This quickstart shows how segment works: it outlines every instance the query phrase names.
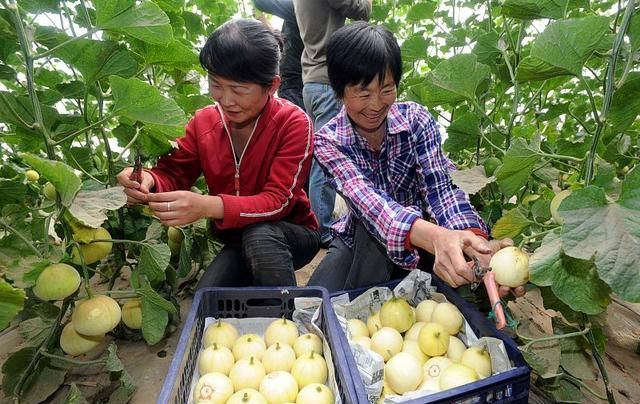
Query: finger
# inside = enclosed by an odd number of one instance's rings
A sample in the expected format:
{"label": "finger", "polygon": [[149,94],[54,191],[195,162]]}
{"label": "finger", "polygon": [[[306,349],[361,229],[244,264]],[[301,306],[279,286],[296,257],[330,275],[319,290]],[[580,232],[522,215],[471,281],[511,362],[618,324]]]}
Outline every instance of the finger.
{"label": "finger", "polygon": [[145,204],[146,202],[146,195],[148,194],[145,194],[135,189],[128,188],[125,188],[123,192],[127,195],[127,199],[129,203],[140,203]]}
{"label": "finger", "polygon": [[447,284],[452,287],[458,287],[457,283],[453,281],[453,280],[449,274],[441,269],[435,266],[434,265],[434,270],[435,274]]}
{"label": "finger", "polygon": [[149,201],[149,204],[150,208],[154,210],[158,215],[163,214],[169,212],[175,212],[177,207],[175,204],[175,201],[169,201],[155,202]]}
{"label": "finger", "polygon": [[452,286],[457,287],[462,285],[468,283],[468,281],[458,273],[448,257],[441,257],[441,260],[436,264],[441,273],[445,274],[450,280]]}
{"label": "finger", "polygon": [[503,298],[507,296],[510,292],[511,290],[512,289],[506,286],[499,286],[498,290],[499,292],[500,297]]}
{"label": "finger", "polygon": [[149,194],[149,196],[148,200],[151,202],[173,202],[175,201],[177,196],[175,192],[162,192],[158,193],[153,193]]}
{"label": "finger", "polygon": [[509,238],[504,238],[506,239],[501,239],[500,242],[501,248],[509,247],[514,245],[513,240]]}
{"label": "finger", "polygon": [[526,293],[526,288],[525,290],[524,286],[520,286],[511,290],[511,293],[516,297],[521,297],[525,295]]}
{"label": "finger", "polygon": [[467,235],[466,233],[463,237],[463,248],[467,246],[472,248],[481,254],[491,254],[492,250],[487,240],[481,237],[472,234]]}
{"label": "finger", "polygon": [[475,280],[475,277],[471,268],[468,263],[464,258],[461,251],[456,252],[452,252],[449,258],[451,267],[460,278],[462,278],[461,282],[464,284],[469,283]]}

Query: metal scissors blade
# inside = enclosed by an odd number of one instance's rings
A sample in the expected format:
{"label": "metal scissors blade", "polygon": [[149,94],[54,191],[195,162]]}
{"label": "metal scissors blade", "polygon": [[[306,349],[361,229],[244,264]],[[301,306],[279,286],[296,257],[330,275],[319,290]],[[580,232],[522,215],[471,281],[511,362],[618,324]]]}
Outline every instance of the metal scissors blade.
{"label": "metal scissors blade", "polygon": [[140,151],[138,149],[136,152],[134,168],[130,177],[130,180],[135,181],[141,183],[142,179],[142,171],[143,169]]}

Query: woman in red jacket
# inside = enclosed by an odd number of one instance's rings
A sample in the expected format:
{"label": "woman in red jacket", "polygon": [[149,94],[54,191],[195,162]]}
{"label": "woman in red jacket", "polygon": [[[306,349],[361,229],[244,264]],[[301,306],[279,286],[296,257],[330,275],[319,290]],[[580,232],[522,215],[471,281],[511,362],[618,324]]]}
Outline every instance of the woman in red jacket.
{"label": "woman in red jacket", "polygon": [[[292,103],[274,96],[280,83],[278,67],[282,42],[278,35],[256,20],[238,19],[227,22],[212,33],[200,54],[201,65],[208,71],[209,91],[216,104],[197,111],[187,126],[185,136],[179,139],[177,149],[159,160],[156,167],[144,171],[139,182],[131,179],[132,167],[126,168],[116,177],[125,190],[129,203],[148,203],[163,224],[173,226],[186,225],[202,218],[211,218],[216,232],[225,245],[201,278],[197,288],[212,286],[296,286],[294,271],[309,262],[319,250],[318,224],[303,188],[309,173],[313,149],[313,127],[307,115]],[[202,173],[208,186],[209,195],[202,195],[188,190]]]}

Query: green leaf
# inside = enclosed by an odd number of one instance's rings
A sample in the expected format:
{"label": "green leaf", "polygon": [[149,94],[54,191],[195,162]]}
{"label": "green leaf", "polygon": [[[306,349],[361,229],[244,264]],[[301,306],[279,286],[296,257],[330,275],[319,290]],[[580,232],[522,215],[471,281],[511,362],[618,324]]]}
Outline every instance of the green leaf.
{"label": "green leaf", "polygon": [[142,274],[146,275],[151,283],[159,282],[165,279],[165,271],[170,261],[171,253],[168,245],[164,244],[151,244],[145,243],[142,248],[138,264],[138,268]]}
{"label": "green leaf", "polygon": [[15,396],[21,393],[21,401],[27,403],[39,403],[44,401],[60,387],[64,381],[67,370],[59,365],[55,359],[46,358],[42,358],[38,361],[38,365],[31,371],[22,387],[21,392],[15,390],[18,382],[26,370],[28,365],[36,354],[36,348],[23,348],[10,355],[2,366],[3,377],[2,382],[3,393],[10,396]]}
{"label": "green leaf", "polygon": [[628,37],[629,35],[631,48],[636,51],[640,49],[640,14],[636,11],[631,18],[627,31]]}
{"label": "green leaf", "polygon": [[70,386],[69,392],[65,400],[65,404],[89,404],[89,403],[84,397],[79,389],[75,383],[71,383]]}
{"label": "green leaf", "polygon": [[55,323],[54,319],[38,317],[34,317],[20,322],[18,327],[20,333],[24,340],[24,346],[31,347],[39,347],[46,339]]}
{"label": "green leaf", "polygon": [[428,75],[423,85],[418,86],[414,89],[421,97],[423,103],[431,105],[453,104],[465,100],[472,100],[479,85],[490,76],[490,68],[483,64],[478,63],[476,55],[470,54],[460,54],[447,59],[440,63]]}
{"label": "green leaf", "polygon": [[167,44],[173,39],[173,34],[169,19],[159,6],[152,2],[148,1],[138,4],[133,0],[94,0],[93,2],[96,8],[97,27],[103,29],[120,31],[130,36],[149,43],[162,45]]}
{"label": "green leaf", "polygon": [[473,168],[454,171],[450,172],[450,175],[453,183],[467,194],[472,195],[477,193],[487,185],[496,179],[493,177],[486,177],[483,166],[474,166]]}
{"label": "green leaf", "polygon": [[415,4],[407,11],[406,18],[407,22],[417,22],[421,20],[432,19],[435,11],[438,5],[438,1],[430,0],[423,0]]}
{"label": "green leaf", "polygon": [[79,191],[69,208],[69,212],[79,221],[84,225],[89,227],[96,228],[102,225],[108,218],[104,211],[109,210],[116,210],[125,205],[127,198],[123,191],[123,187],[118,186],[95,191]]}
{"label": "green leaf", "polygon": [[60,0],[20,0],[20,8],[29,13],[36,14],[40,14],[46,12],[58,13],[60,6]]}
{"label": "green leaf", "polygon": [[116,75],[124,77],[130,77],[135,75],[139,68],[139,64],[134,54],[122,47],[117,43],[112,41],[101,41],[86,39],[80,39],[55,50],[52,54],[79,70],[85,80],[87,86],[98,80],[112,75]]}
{"label": "green leaf", "polygon": [[540,286],[549,286],[558,299],[575,311],[593,315],[603,312],[610,302],[610,288],[600,279],[592,262],[573,258],[563,254],[562,248],[563,244],[562,239],[556,231],[545,236],[542,245],[536,249],[529,262],[530,274],[530,282]]}
{"label": "green leaf", "polygon": [[576,190],[562,202],[559,212],[565,220],[562,236],[563,244],[566,254],[579,259],[588,260],[594,259],[599,276],[623,299],[634,302],[640,302],[640,281],[637,276],[637,270],[640,266],[640,251],[637,247],[640,242],[640,225],[637,219],[640,215],[640,170],[636,168],[627,175],[622,185],[621,197],[614,203],[608,203],[603,189],[593,186]]}
{"label": "green leaf", "polygon": [[23,307],[25,298],[25,292],[21,289],[14,288],[2,278],[0,278],[0,331],[8,327],[13,319]]}
{"label": "green leaf", "polygon": [[117,354],[117,345],[113,342],[107,347],[107,355],[106,359],[105,368],[110,372],[118,372],[124,370],[124,366]]}
{"label": "green leaf", "polygon": [[499,34],[493,30],[478,37],[477,41],[472,51],[477,57],[479,62],[493,67],[496,63],[496,60],[501,57],[501,52],[498,46]]}
{"label": "green leaf", "polygon": [[540,18],[558,19],[563,18],[569,2],[568,0],[505,0],[502,6],[502,14],[507,17],[529,20]]}
{"label": "green leaf", "polygon": [[145,340],[149,345],[153,345],[157,343],[163,338],[168,321],[168,312],[176,313],[175,307],[169,302],[163,298],[154,290],[150,286],[144,275],[140,277],[142,287],[136,289],[136,293],[141,297],[142,321],[142,333]]}
{"label": "green leaf", "polygon": [[552,402],[557,403],[584,403],[584,397],[579,388],[565,379],[554,380],[555,381],[540,385],[539,387],[552,396]]}
{"label": "green leaf", "polygon": [[597,376],[595,369],[595,362],[593,356],[586,352],[585,350],[578,341],[579,338],[584,341],[585,337],[581,335],[580,337],[562,338],[560,341],[562,353],[561,358],[561,367],[573,376],[583,380],[595,380]]}
{"label": "green leaf", "polygon": [[443,145],[445,151],[449,153],[476,147],[478,139],[481,134],[480,125],[480,121],[477,115],[471,112],[467,112],[459,116],[457,114],[455,120],[451,123],[447,129],[448,136]]}
{"label": "green leaf", "polygon": [[199,67],[199,58],[197,53],[191,48],[176,40],[173,40],[165,45],[142,44],[140,54],[148,64],[156,64],[179,68],[183,70],[187,70]]}
{"label": "green leaf", "polygon": [[528,364],[537,374],[541,375],[545,374],[548,370],[549,366],[549,362],[544,358],[535,354],[536,353],[528,351],[521,349],[519,350]]}
{"label": "green leaf", "polygon": [[[186,118],[184,113],[172,99],[164,97],[158,89],[136,78],[124,79],[117,76],[111,76],[110,81],[114,98],[113,113],[126,117],[133,120],[160,125],[183,127],[186,123]],[[138,102],[145,99],[144,103]]]}
{"label": "green leaf", "polygon": [[16,203],[23,203],[27,188],[21,180],[13,179],[0,179],[0,205],[5,206]]}
{"label": "green leaf", "polygon": [[527,143],[523,138],[515,138],[504,157],[502,166],[498,168],[495,174],[499,186],[505,197],[511,197],[528,182],[535,166],[541,158]]}
{"label": "green leaf", "polygon": [[491,230],[492,237],[496,239],[510,238],[512,239],[522,234],[524,230],[530,226],[530,222],[527,218],[521,211],[519,208],[515,208],[508,211],[499,219],[497,221]]}
{"label": "green leaf", "polygon": [[636,121],[636,117],[640,114],[640,97],[637,96],[640,94],[640,72],[631,72],[621,87],[614,92],[607,120],[611,125],[613,131],[618,132],[624,132]]}
{"label": "green leaf", "polygon": [[516,78],[521,81],[530,80],[541,80],[562,75],[569,75],[580,76],[584,65],[593,52],[602,48],[609,30],[609,18],[600,16],[589,16],[587,17],[556,21],[548,25],[542,34],[538,36],[534,42],[529,56],[523,59],[517,69]]}
{"label": "green leaf", "polygon": [[61,199],[62,204],[68,208],[71,204],[76,194],[80,189],[81,185],[81,181],[70,167],[62,162],[45,159],[29,153],[19,154],[26,162],[54,185]]}
{"label": "green leaf", "polygon": [[410,61],[425,60],[427,57],[427,49],[429,42],[427,39],[425,39],[422,33],[418,33],[411,36],[404,41],[401,46],[402,57],[403,61]]}

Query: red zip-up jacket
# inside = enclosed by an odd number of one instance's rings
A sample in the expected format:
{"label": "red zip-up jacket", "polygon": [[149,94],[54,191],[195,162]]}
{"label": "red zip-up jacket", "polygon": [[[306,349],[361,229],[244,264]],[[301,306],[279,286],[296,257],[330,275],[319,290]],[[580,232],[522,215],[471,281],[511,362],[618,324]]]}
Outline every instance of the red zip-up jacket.
{"label": "red zip-up jacket", "polygon": [[223,121],[223,116],[215,104],[199,110],[187,125],[185,136],[177,140],[178,148],[161,158],[155,168],[149,170],[155,181],[155,192],[164,192],[178,190],[188,190],[199,176],[203,173],[209,190],[209,194],[221,197],[224,205],[224,219],[214,221],[218,230],[237,229],[254,223],[280,220],[302,225],[312,229],[318,229],[318,222],[311,210],[309,200],[303,188],[309,174],[313,149],[313,129],[311,121],[301,109],[286,100],[270,97],[247,144],[246,149],[237,164],[234,155],[230,135]]}

